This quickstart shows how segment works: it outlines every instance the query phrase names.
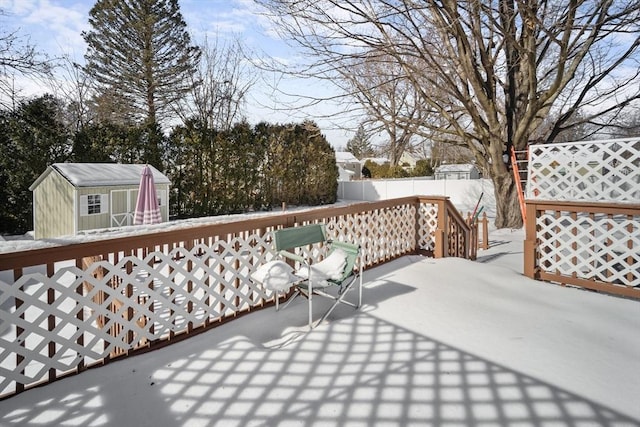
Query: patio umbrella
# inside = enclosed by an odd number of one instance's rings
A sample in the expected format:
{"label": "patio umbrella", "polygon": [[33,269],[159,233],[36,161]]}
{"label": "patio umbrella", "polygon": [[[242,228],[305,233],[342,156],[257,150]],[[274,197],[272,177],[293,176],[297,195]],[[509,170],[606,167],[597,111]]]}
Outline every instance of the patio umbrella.
{"label": "patio umbrella", "polygon": [[145,165],[142,171],[134,216],[134,224],[139,225],[154,224],[161,223],[162,219],[157,199],[155,184],[152,172],[148,165]]}

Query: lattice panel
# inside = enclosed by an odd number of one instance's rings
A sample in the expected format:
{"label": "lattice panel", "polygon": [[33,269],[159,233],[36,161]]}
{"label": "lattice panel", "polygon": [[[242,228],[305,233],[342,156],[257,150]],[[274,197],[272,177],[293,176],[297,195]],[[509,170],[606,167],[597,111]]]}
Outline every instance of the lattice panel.
{"label": "lattice panel", "polygon": [[[22,387],[54,379],[60,375],[143,346],[155,344],[162,340],[261,304],[274,297],[273,293],[253,284],[248,277],[256,268],[275,257],[270,228],[259,235],[244,232],[221,238],[203,238],[198,245],[185,247],[169,243],[150,249],[111,253],[103,257],[92,257],[15,270],[20,276],[11,282],[5,274],[0,282],[0,397],[12,394]],[[434,250],[438,210],[436,202],[417,206],[413,203],[324,218],[330,238],[359,243],[363,249],[360,261],[365,267],[381,263],[414,250],[418,247]],[[322,244],[304,249],[305,255],[316,262],[326,254]]]}
{"label": "lattice panel", "polygon": [[455,221],[452,216],[447,216],[448,222],[447,256],[460,257],[466,257],[465,248],[467,247],[466,236],[461,223]]}
{"label": "lattice panel", "polygon": [[539,145],[530,145],[530,155],[528,167],[527,197],[531,199],[548,200],[599,201],[608,201],[634,203],[640,203],[640,138],[633,139]]}
{"label": "lattice panel", "polygon": [[384,210],[387,215],[384,225],[389,240],[388,251],[387,255],[391,257],[397,257],[414,250],[417,246],[415,225],[416,223],[416,214],[417,210],[415,205],[411,204],[400,206],[393,209]]}
{"label": "lattice panel", "polygon": [[419,249],[430,251],[435,251],[435,230],[437,229],[438,221],[438,205],[433,203],[423,203],[419,205],[418,215],[419,239]]}
{"label": "lattice panel", "polygon": [[26,273],[11,285],[0,281],[0,352],[0,393],[10,389],[14,383],[29,384],[46,379],[50,368],[62,373],[78,368],[81,363],[96,361],[134,349],[145,344],[254,306],[271,297],[265,290],[252,284],[247,278],[256,266],[274,258],[270,237],[252,236],[247,239],[234,238],[228,241],[217,241],[211,245],[200,244],[191,249],[178,247],[168,252],[150,252],[146,257],[128,256],[116,260],[90,261],[85,269],[70,265],[59,269],[49,277],[41,272]]}
{"label": "lattice panel", "polygon": [[543,271],[630,287],[640,287],[640,254],[636,251],[640,244],[640,216],[610,215],[579,215],[574,217],[554,211],[549,211],[540,214],[536,221],[538,232],[539,245],[538,250],[539,254],[538,265]]}
{"label": "lattice panel", "polygon": [[362,215],[366,224],[366,228],[363,234],[361,242],[363,254],[365,261],[365,265],[375,265],[383,256],[383,243],[376,228],[379,221],[380,214],[379,211],[370,211],[372,212],[367,212]]}
{"label": "lattice panel", "polygon": [[412,251],[416,248],[416,232],[415,227],[416,207],[413,205],[403,205],[391,208],[369,212],[364,215],[364,221],[366,225],[364,239],[362,243],[364,254],[366,258],[366,265],[372,265],[383,262],[406,253]]}
{"label": "lattice panel", "polygon": [[[367,220],[365,215],[360,215],[351,214],[330,218],[326,224],[327,237],[334,240],[360,244],[362,248],[360,257],[356,262],[363,263],[363,267],[366,265],[371,265],[364,249],[364,244],[367,234]],[[357,263],[356,267],[360,267]]]}
{"label": "lattice panel", "polygon": [[335,240],[349,242],[360,243],[366,235],[366,218],[362,215],[358,215],[353,214],[349,215],[344,215],[337,217],[330,218],[326,224],[326,229],[328,237]]}

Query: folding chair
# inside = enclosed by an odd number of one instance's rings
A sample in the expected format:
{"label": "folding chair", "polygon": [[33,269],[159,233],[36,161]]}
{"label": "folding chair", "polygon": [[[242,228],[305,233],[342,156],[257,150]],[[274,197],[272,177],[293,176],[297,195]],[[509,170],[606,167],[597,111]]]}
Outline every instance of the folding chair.
{"label": "folding chair", "polygon": [[[327,240],[325,228],[323,224],[313,224],[304,226],[288,228],[274,231],[274,242],[275,248],[279,255],[298,263],[298,269],[294,271],[294,275],[299,279],[292,283],[295,291],[287,305],[298,295],[304,295],[308,300],[308,317],[309,327],[313,328],[313,295],[329,298],[335,301],[317,324],[325,320],[338,304],[342,303],[358,309],[362,303],[362,262],[357,269],[355,265],[360,252],[360,245],[344,242]],[[321,262],[311,263],[303,256],[295,253],[295,249],[318,243],[326,243],[329,248],[327,255]],[[358,282],[358,298],[357,303],[349,302],[344,298],[356,282]],[[332,293],[328,292],[330,288],[337,290]]]}

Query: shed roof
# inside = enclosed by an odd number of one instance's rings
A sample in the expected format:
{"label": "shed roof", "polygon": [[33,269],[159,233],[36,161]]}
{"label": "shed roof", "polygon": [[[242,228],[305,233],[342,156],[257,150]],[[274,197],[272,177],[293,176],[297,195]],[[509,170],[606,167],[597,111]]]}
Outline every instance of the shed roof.
{"label": "shed roof", "polygon": [[[49,166],[45,172],[30,186],[30,190],[34,190],[38,185],[47,175],[53,171],[57,172],[70,182],[74,187],[95,187],[108,186],[139,185],[142,170],[145,164],[121,164],[99,163],[56,163]],[[155,184],[170,184],[170,180],[153,166],[149,165],[153,175]]]}
{"label": "shed roof", "polygon": [[383,165],[390,162],[389,161],[387,158],[378,157],[378,158],[373,157],[369,157],[362,160],[363,162],[370,161],[379,165]]}
{"label": "shed roof", "polygon": [[345,151],[337,151],[335,152],[336,160],[337,162],[342,163],[358,163],[359,161],[351,152]]}
{"label": "shed roof", "polygon": [[435,168],[435,172],[471,172],[474,168],[477,169],[474,164],[444,164]]}

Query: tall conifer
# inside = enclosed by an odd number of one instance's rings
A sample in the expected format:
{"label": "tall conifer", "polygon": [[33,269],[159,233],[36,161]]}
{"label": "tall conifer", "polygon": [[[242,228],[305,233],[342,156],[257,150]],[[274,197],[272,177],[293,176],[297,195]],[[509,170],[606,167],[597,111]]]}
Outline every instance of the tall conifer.
{"label": "tall conifer", "polygon": [[[82,34],[89,48],[85,55],[87,72],[95,80],[100,94],[110,95],[102,99],[118,99],[111,112],[125,114],[152,129],[167,117],[171,106],[192,88],[194,79],[186,78],[196,70],[201,50],[192,44],[177,0],[98,0],[90,12],[89,23],[92,29]],[[155,159],[159,152],[158,147],[149,146],[148,151]],[[158,138],[149,138],[149,144],[155,144]]]}

